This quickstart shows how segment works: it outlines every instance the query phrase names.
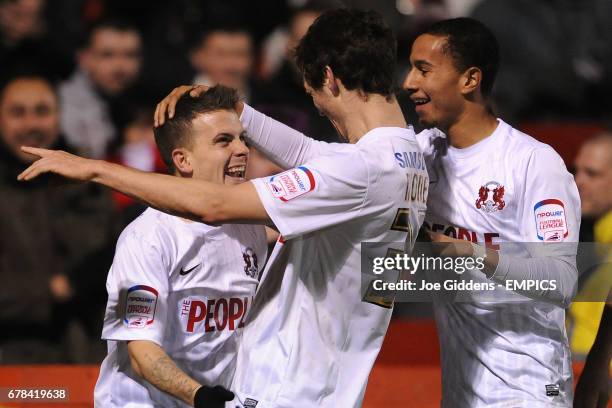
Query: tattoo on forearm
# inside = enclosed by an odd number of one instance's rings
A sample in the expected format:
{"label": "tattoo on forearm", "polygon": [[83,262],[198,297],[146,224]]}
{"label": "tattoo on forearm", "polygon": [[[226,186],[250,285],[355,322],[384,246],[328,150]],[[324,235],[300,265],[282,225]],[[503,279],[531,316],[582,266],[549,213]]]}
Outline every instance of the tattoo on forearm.
{"label": "tattoo on forearm", "polygon": [[158,356],[152,356],[146,352],[147,366],[149,367],[148,374],[145,378],[152,384],[161,390],[176,396],[191,405],[194,393],[198,389],[200,385],[179,368],[169,357],[164,355]]}

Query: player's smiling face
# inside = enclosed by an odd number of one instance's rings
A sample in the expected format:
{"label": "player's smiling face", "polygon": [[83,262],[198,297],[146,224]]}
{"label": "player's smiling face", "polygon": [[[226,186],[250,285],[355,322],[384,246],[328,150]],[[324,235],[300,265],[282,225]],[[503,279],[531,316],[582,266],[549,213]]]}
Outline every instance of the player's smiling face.
{"label": "player's smiling face", "polygon": [[464,103],[464,97],[461,86],[462,74],[457,70],[450,54],[445,50],[446,42],[446,37],[423,34],[417,38],[413,44],[410,57],[411,68],[403,84],[404,88],[410,92],[412,100],[415,104],[415,110],[419,117],[420,122],[427,127],[437,127],[441,129],[447,129],[462,114]]}
{"label": "player's smiling face", "polygon": [[221,184],[238,184],[245,181],[245,175],[249,151],[245,143],[246,133],[235,111],[221,110],[198,115],[192,122],[192,146],[186,150],[186,160],[189,159],[189,164],[192,170],[192,177]]}

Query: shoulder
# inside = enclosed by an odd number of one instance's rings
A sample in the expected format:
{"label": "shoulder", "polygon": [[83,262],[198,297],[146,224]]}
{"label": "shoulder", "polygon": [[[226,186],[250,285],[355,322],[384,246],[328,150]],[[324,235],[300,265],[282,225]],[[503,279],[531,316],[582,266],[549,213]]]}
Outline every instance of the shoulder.
{"label": "shoulder", "polygon": [[175,239],[175,232],[172,227],[172,216],[166,214],[152,208],[147,208],[144,212],[127,226],[122,232],[117,243],[117,248],[125,246],[135,246],[143,248],[150,247],[162,250],[166,243]]}
{"label": "shoulder", "polygon": [[504,143],[511,157],[514,162],[527,168],[540,164],[552,167],[558,166],[564,170],[566,170],[564,161],[559,154],[555,151],[553,147],[536,139],[533,137],[511,126],[500,120],[500,124],[506,127],[504,134],[505,139]]}

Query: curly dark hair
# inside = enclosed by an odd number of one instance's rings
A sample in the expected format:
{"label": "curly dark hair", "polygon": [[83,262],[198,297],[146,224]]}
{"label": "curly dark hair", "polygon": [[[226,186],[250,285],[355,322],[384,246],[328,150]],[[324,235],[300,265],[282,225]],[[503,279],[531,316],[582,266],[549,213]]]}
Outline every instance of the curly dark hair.
{"label": "curly dark hair", "polygon": [[236,103],[239,101],[239,95],[235,89],[218,85],[211,88],[201,95],[197,97],[193,97],[186,93],[179,99],[176,105],[174,117],[168,120],[160,127],[154,128],[155,141],[164,162],[168,167],[170,174],[176,170],[172,159],[172,151],[178,147],[186,147],[188,148],[192,146],[192,131],[191,133],[192,122],[198,115],[210,112],[225,110],[235,110]]}
{"label": "curly dark hair", "polygon": [[396,54],[397,44],[394,34],[384,21],[381,15],[373,11],[364,11],[353,9],[336,9],[325,12],[316,19],[300,42],[295,51],[295,57],[297,65],[308,85],[315,89],[319,89],[323,86],[325,66],[329,66],[348,90],[360,90],[366,93],[379,94],[389,98],[394,94],[396,88],[395,84]]}

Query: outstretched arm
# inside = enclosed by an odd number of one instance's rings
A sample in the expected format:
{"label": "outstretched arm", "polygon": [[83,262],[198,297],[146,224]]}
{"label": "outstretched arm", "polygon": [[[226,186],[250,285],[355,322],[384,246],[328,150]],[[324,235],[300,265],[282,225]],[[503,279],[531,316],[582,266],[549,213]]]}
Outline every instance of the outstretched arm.
{"label": "outstretched arm", "polygon": [[200,180],[175,177],[167,175],[144,172],[104,161],[87,159],[64,152],[23,146],[22,151],[41,157],[17,177],[22,181],[30,180],[41,174],[50,172],[75,180],[98,183],[126,194],[164,212],[210,224],[239,223],[271,224],[270,219],[252,183],[248,182],[233,186],[222,185]]}

